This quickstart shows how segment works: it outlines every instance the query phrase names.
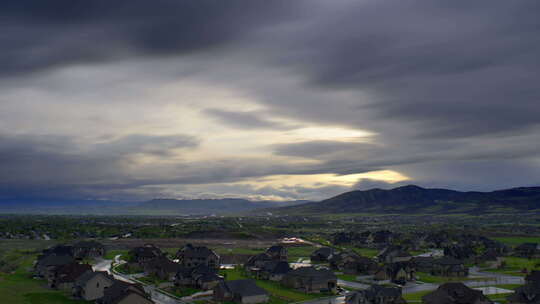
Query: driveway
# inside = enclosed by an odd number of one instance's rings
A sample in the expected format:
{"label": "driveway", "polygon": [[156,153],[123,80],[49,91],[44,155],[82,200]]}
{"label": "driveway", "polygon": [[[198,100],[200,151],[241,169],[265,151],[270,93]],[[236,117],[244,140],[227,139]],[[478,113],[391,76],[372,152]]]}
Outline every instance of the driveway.
{"label": "driveway", "polygon": [[[138,283],[134,279],[135,275],[128,275],[117,273],[112,273],[111,268],[111,264],[112,260],[99,260],[93,267],[94,271],[106,271],[111,274],[112,274],[114,278],[120,280],[131,283]],[[156,291],[155,287],[147,285],[144,286],[145,291],[150,295],[152,300],[157,304],[183,304],[185,303],[174,298],[168,296],[160,292]],[[115,263],[120,264],[124,261],[119,260],[119,255],[115,257]]]}
{"label": "driveway", "polygon": [[[470,281],[462,282],[467,286],[472,288],[473,287],[489,286],[507,284],[524,284],[524,278],[522,277],[503,274],[487,272],[479,271],[478,267],[471,267],[469,274],[472,277],[479,277],[486,278],[486,280]],[[403,287],[403,294],[413,293],[423,291],[435,290],[441,284],[431,283],[426,283],[422,284],[414,284],[407,286]]]}
{"label": "driveway", "polygon": [[[474,276],[488,278],[487,280],[479,281],[470,281],[462,282],[467,286],[472,288],[474,287],[500,285],[503,284],[524,284],[524,278],[522,277],[503,274],[480,271],[477,267],[472,267],[470,270],[470,276]],[[418,284],[414,283],[404,286],[402,289],[403,294],[407,294],[425,291],[429,291],[437,289],[440,284],[432,283],[426,283]],[[336,297],[310,300],[301,303],[303,304],[343,304],[345,301],[345,296],[334,296]],[[369,288],[369,285],[360,283],[342,280],[338,280],[338,285],[358,289],[364,289]]]}

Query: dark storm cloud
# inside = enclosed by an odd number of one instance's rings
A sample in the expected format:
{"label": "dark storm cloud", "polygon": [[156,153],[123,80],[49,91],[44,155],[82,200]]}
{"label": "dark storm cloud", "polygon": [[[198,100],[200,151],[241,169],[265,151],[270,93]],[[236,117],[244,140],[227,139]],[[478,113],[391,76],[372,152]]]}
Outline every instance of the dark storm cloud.
{"label": "dark storm cloud", "polygon": [[123,0],[112,2],[104,0],[89,1],[79,0],[64,0],[48,3],[37,0],[9,1],[0,2],[0,18],[3,32],[0,38],[3,56],[0,62],[2,69],[0,77],[64,66],[69,64],[98,62],[116,60],[134,56],[162,56],[186,54],[222,47],[242,38],[247,33],[272,22],[276,22],[295,14],[296,3],[288,1],[245,1],[187,0],[183,1],[165,0],[157,0],[150,3],[143,0]]}
{"label": "dark storm cloud", "polygon": [[[177,149],[196,148],[200,139],[182,135],[167,137],[135,135],[108,140],[94,145],[84,145],[71,138],[59,136],[0,136],[0,179],[4,194],[10,191],[40,195],[133,195],[128,191],[151,185],[223,183],[275,174],[359,173],[372,170],[391,169],[404,173],[423,185],[482,190],[539,183],[540,85],[540,38],[540,1],[345,1],[217,1],[203,0],[181,1],[18,1],[0,1],[1,47],[0,78],[50,72],[56,68],[79,64],[111,63],[128,59],[182,60],[196,67],[188,72],[183,70],[162,77],[186,77],[195,70],[220,86],[240,88],[266,107],[265,112],[234,112],[213,108],[204,112],[227,126],[243,129],[286,130],[296,127],[272,119],[279,116],[307,123],[364,129],[376,133],[373,144],[318,141],[275,145],[271,147],[276,155],[302,157],[319,161],[314,165],[293,165],[276,161],[244,158],[220,159],[163,166],[155,164],[130,172],[129,159],[136,154],[163,157],[173,155]],[[288,191],[300,199],[303,189],[262,189],[260,194],[281,195]],[[376,184],[366,179],[356,186],[361,189]],[[163,71],[147,69],[140,78],[149,77],[146,72],[158,74]],[[344,189],[321,189],[320,194]]]}
{"label": "dark storm cloud", "polygon": [[[539,78],[540,62],[535,59],[540,51],[540,41],[537,37],[540,29],[540,19],[536,17],[540,9],[540,3],[533,1],[516,2],[498,1],[478,1],[470,5],[450,4],[446,1],[372,1],[346,5],[337,9],[336,15],[329,14],[300,35],[292,44],[300,49],[309,46],[314,47],[309,51],[301,52],[301,57],[292,57],[288,64],[298,67],[315,85],[330,88],[347,88],[364,89],[375,93],[377,99],[367,105],[359,106],[358,111],[370,111],[372,120],[402,121],[405,125],[415,123],[416,135],[453,138],[522,132],[540,123],[540,109],[538,105],[540,96]],[[359,126],[365,126],[365,121],[349,121]]]}
{"label": "dark storm cloud", "polygon": [[129,162],[129,156],[136,154],[148,154],[162,156],[171,154],[173,150],[181,148],[191,148],[197,145],[197,140],[189,136],[180,135],[176,136],[152,136],[135,134],[110,141],[92,145],[78,143],[74,138],[65,136],[29,135],[0,135],[0,166],[3,168],[0,173],[0,183],[12,186],[17,184],[26,185],[37,185],[44,184],[48,186],[66,184],[90,184],[115,183],[119,180],[124,180],[129,174],[124,166]]}
{"label": "dark storm cloud", "polygon": [[279,155],[313,158],[323,157],[329,154],[344,152],[348,152],[352,150],[357,150],[365,146],[369,147],[370,146],[352,142],[328,141],[330,140],[320,141],[312,141],[288,144],[279,144],[273,146],[275,153]]}
{"label": "dark storm cloud", "polygon": [[180,162],[160,164],[153,162],[147,166],[133,166],[130,155],[145,154],[156,156],[167,156],[177,149],[193,148],[199,142],[192,137],[183,135],[173,136],[155,136],[135,134],[95,144],[82,144],[74,138],[65,136],[25,136],[0,135],[0,200],[15,200],[94,199],[139,200],[155,193],[151,189],[142,191],[146,186],[165,185],[188,185],[235,182],[250,178],[294,171],[300,173],[313,168],[298,167],[294,168],[286,164],[271,161],[263,162],[258,159],[243,158],[194,162]]}
{"label": "dark storm cloud", "polygon": [[224,124],[235,128],[244,129],[269,129],[286,130],[296,128],[300,127],[284,123],[273,121],[265,118],[262,114],[255,111],[247,112],[237,112],[227,111],[216,109],[206,109],[204,113],[220,121]]}
{"label": "dark storm cloud", "polygon": [[199,140],[192,136],[180,135],[162,136],[135,134],[131,135],[125,136],[116,140],[96,145],[95,149],[101,154],[106,155],[121,155],[133,153],[151,154],[161,156],[165,156],[173,154],[173,150],[181,148],[193,148],[199,145]]}

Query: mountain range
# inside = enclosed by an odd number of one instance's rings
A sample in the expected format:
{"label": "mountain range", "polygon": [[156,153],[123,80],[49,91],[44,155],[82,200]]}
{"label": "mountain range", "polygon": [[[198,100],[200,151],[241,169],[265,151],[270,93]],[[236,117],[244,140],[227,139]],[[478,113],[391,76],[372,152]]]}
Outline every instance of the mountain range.
{"label": "mountain range", "polygon": [[0,201],[0,213],[49,214],[85,214],[108,215],[209,215],[244,214],[257,215],[269,213],[276,214],[311,215],[348,213],[383,214],[451,214],[464,213],[471,214],[540,212],[540,187],[524,187],[488,192],[466,192],[444,189],[428,189],[413,185],[409,185],[388,190],[374,189],[363,191],[358,190],[344,193],[328,199],[317,202],[300,201],[253,201],[236,198],[210,199],[155,199],[143,202],[81,201]]}
{"label": "mountain range", "polygon": [[58,200],[28,201],[22,200],[16,201],[10,200],[4,201],[0,201],[0,213],[9,214],[36,214],[89,215],[208,215],[213,214],[220,215],[244,213],[260,209],[269,209],[296,205],[308,202],[304,200],[294,201],[252,201],[244,199],[234,198],[224,198],[222,199],[155,199],[143,202],[125,202],[94,200]]}
{"label": "mountain range", "polygon": [[424,214],[465,213],[470,214],[497,213],[540,212],[540,187],[524,187],[488,192],[463,192],[445,189],[428,189],[413,185],[409,185],[388,190],[374,189],[363,191],[352,191],[318,202],[302,204],[296,206],[280,208],[272,211],[277,213],[298,214],[359,213]]}
{"label": "mountain range", "polygon": [[304,203],[307,201],[252,201],[244,199],[234,198],[224,198],[222,199],[196,199],[188,200],[166,199],[156,199],[139,204],[136,208],[137,211],[143,211],[153,213],[177,213],[197,215],[208,214],[228,214],[248,212],[260,209],[268,209],[292,206]]}

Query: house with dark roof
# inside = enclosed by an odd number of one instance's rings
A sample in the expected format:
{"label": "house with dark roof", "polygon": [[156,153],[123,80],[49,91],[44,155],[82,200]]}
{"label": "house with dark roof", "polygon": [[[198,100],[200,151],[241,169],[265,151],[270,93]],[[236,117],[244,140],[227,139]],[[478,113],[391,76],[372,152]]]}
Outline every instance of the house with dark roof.
{"label": "house with dark roof", "polygon": [[90,240],[92,241],[82,241],[78,242],[73,245],[73,254],[76,258],[80,259],[87,258],[94,258],[101,257],[105,255],[105,249],[104,245],[96,241]]}
{"label": "house with dark roof", "polygon": [[493,302],[486,297],[483,292],[478,290],[472,289],[468,287],[462,283],[445,283],[440,286],[433,292],[429,293],[422,297],[422,303],[425,304],[493,304]]}
{"label": "house with dark roof", "polygon": [[497,251],[493,249],[487,249],[485,252],[475,258],[475,264],[484,264],[489,268],[497,268],[501,266],[503,261],[501,254]]}
{"label": "house with dark roof", "polygon": [[360,290],[347,294],[345,301],[346,304],[406,304],[407,302],[403,299],[402,295],[401,288],[392,287],[388,287],[380,285],[372,285],[371,287],[365,290]]}
{"label": "house with dark roof", "polygon": [[273,245],[266,250],[266,253],[272,258],[270,259],[282,261],[287,261],[287,250],[284,246],[280,245]]}
{"label": "house with dark roof", "polygon": [[416,271],[421,272],[430,273],[433,271],[435,260],[435,258],[431,257],[413,257],[410,262],[416,270]]}
{"label": "house with dark roof", "polygon": [[35,274],[42,277],[46,278],[50,276],[51,272],[57,267],[69,264],[75,262],[75,259],[70,255],[59,255],[52,253],[47,255],[39,257],[39,258],[34,267]]}
{"label": "house with dark roof", "polygon": [[145,262],[146,263],[163,255],[162,251],[157,247],[151,244],[145,244],[144,246],[136,247],[131,249],[128,254],[129,254],[131,261],[129,262],[134,262],[142,266]]}
{"label": "house with dark roof", "polygon": [[337,286],[337,278],[333,271],[326,269],[317,269],[314,267],[302,267],[293,270],[284,275],[281,282],[283,286],[303,291],[307,293],[313,293],[326,292],[335,293]]}
{"label": "house with dark roof", "polygon": [[367,257],[361,256],[350,256],[344,260],[342,266],[340,267],[342,271],[346,274],[350,274],[369,275],[374,274],[378,268],[378,264],[373,260]]}
{"label": "house with dark roof", "polygon": [[361,256],[356,253],[352,251],[346,251],[344,252],[336,252],[331,255],[328,259],[329,264],[332,269],[337,270],[344,271],[346,263],[353,262],[361,258]]}
{"label": "house with dark roof", "polygon": [[380,281],[390,281],[395,283],[404,285],[406,282],[415,280],[415,271],[411,264],[406,262],[400,262],[394,263],[386,264],[380,267],[378,271],[376,271],[374,275],[374,279]]}
{"label": "house with dark roof", "polygon": [[104,296],[104,290],[112,285],[116,281],[113,277],[106,272],[97,272],[89,271],[78,277],[74,284],[72,291],[72,295],[77,298],[80,298],[87,301],[93,301],[98,299]]}
{"label": "house with dark roof", "polygon": [[471,261],[476,255],[476,253],[472,245],[468,245],[465,243],[466,244],[461,244],[457,245],[455,244],[448,246],[447,245],[444,249],[444,256],[448,256],[458,260],[462,260],[463,261],[467,260]]}
{"label": "house with dark roof", "polygon": [[381,247],[386,245],[391,244],[395,237],[394,233],[390,231],[386,230],[382,230],[369,234],[367,242],[376,246],[380,248]]}
{"label": "house with dark roof", "polygon": [[483,244],[487,251],[492,251],[498,254],[499,256],[503,256],[507,254],[510,250],[508,246],[503,243],[499,241],[493,240],[488,238],[484,238],[483,240]]}
{"label": "house with dark roof", "polygon": [[265,252],[266,253],[262,253],[255,255],[251,256],[248,260],[244,265],[247,268],[255,267],[256,268],[261,268],[266,262],[271,261],[272,261],[272,257],[268,254]]}
{"label": "house with dark roof", "polygon": [[96,304],[152,304],[154,303],[146,293],[141,285],[136,284],[132,284],[122,281],[118,280],[114,280],[113,284],[104,290],[104,296],[96,300]]}
{"label": "house with dark roof", "polygon": [[540,284],[540,271],[538,270],[532,270],[525,278],[525,282],[530,284],[537,283],[539,286]]}
{"label": "house with dark roof", "polygon": [[63,244],[59,244],[49,248],[45,249],[40,257],[38,257],[38,258],[47,256],[52,254],[57,255],[73,256],[73,246]]}
{"label": "house with dark roof", "polygon": [[262,265],[262,267],[258,269],[255,274],[259,279],[269,280],[276,281],[281,281],[282,279],[291,269],[288,262],[284,261],[272,260],[273,261],[268,261]]}
{"label": "house with dark roof", "polygon": [[540,281],[529,281],[523,286],[521,286],[515,289],[513,294],[509,295],[507,298],[507,303],[512,304],[540,304]]}
{"label": "house with dark roof", "polygon": [[332,243],[336,244],[337,245],[347,244],[351,243],[353,238],[351,233],[349,232],[339,232],[333,235]]}
{"label": "house with dark roof", "polygon": [[386,247],[382,250],[379,253],[376,258],[380,262],[386,263],[403,262],[411,260],[412,258],[411,254],[404,250],[401,246],[392,245]]}
{"label": "house with dark roof", "polygon": [[219,269],[220,265],[220,257],[217,253],[210,249],[205,246],[194,246],[191,244],[187,244],[176,253],[176,257],[181,265],[185,267],[194,267],[202,264],[211,268]]}
{"label": "house with dark roof", "polygon": [[514,255],[519,257],[528,258],[540,258],[540,245],[537,243],[524,243],[514,248]]}
{"label": "house with dark roof", "polygon": [[464,277],[468,276],[469,272],[469,268],[465,266],[462,261],[449,256],[444,256],[434,261],[434,265],[433,269],[430,274],[434,275],[452,277]]}
{"label": "house with dark roof", "polygon": [[216,302],[227,302],[231,301],[236,303],[245,304],[250,304],[265,303],[269,301],[269,294],[262,288],[256,285],[255,281],[251,280],[233,280],[229,281],[222,281],[214,287],[213,292],[214,290],[213,297]]}
{"label": "house with dark roof", "polygon": [[327,247],[321,247],[314,251],[310,256],[310,260],[313,262],[328,262],[328,258],[333,254],[335,250],[333,248]]}
{"label": "house with dark roof", "polygon": [[223,278],[218,274],[216,269],[201,264],[195,267],[187,268],[188,267],[183,267],[179,269],[174,278],[175,286],[193,287],[198,289],[209,290],[214,288]]}
{"label": "house with dark roof", "polygon": [[56,267],[52,270],[47,279],[49,288],[55,288],[63,290],[71,291],[77,278],[88,271],[92,271],[92,267],[87,264],[81,264],[74,262],[72,263]]}
{"label": "house with dark roof", "polygon": [[176,274],[183,266],[170,260],[164,256],[160,256],[156,258],[147,262],[143,266],[143,270],[147,276],[153,276],[163,280],[173,280]]}

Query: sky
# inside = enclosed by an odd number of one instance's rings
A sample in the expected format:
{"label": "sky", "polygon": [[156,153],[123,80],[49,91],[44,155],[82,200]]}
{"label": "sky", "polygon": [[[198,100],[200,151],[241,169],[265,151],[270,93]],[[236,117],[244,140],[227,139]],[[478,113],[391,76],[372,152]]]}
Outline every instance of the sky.
{"label": "sky", "polygon": [[59,0],[55,1],[3,0],[0,5],[0,200],[97,200],[140,201],[155,198],[204,198],[239,197],[257,200],[319,200],[354,189],[391,188],[407,184],[463,190],[485,191],[540,184],[540,2],[536,0],[419,1],[403,0],[226,0],[92,0]]}

